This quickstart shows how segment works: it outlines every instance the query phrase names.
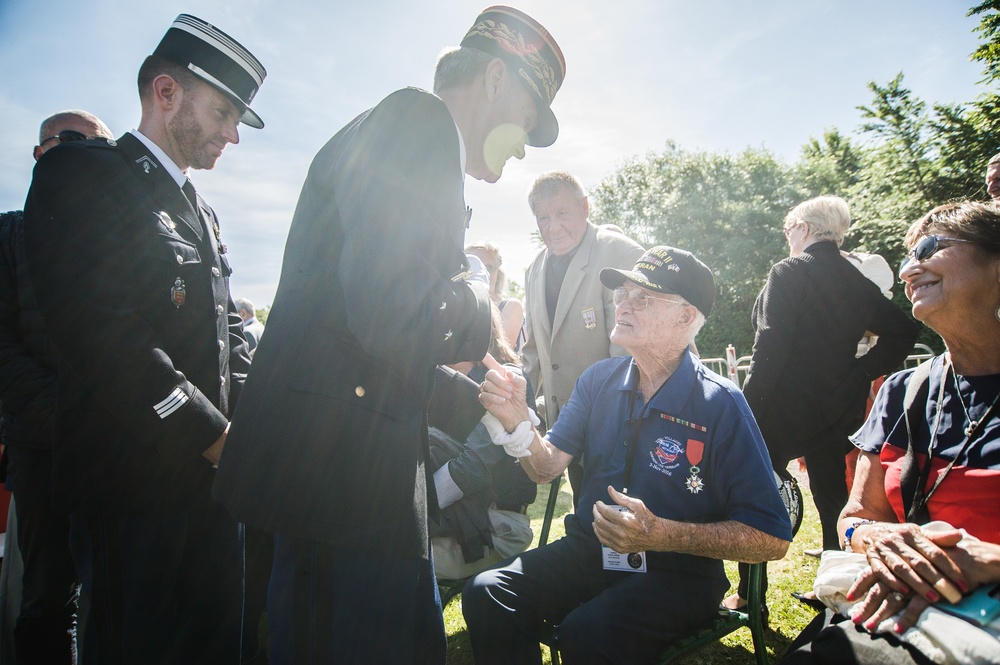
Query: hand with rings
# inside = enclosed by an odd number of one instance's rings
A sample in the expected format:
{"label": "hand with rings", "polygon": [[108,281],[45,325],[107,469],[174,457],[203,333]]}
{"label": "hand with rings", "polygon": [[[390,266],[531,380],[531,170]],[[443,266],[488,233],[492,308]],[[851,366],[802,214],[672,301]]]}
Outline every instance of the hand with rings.
{"label": "hand with rings", "polygon": [[863,625],[866,630],[873,632],[885,619],[898,616],[892,627],[893,632],[901,634],[915,623],[919,616],[930,604],[926,599],[909,591],[904,586],[904,591],[893,589],[880,580],[875,582],[864,597],[851,611],[851,618],[854,623]]}
{"label": "hand with rings", "polygon": [[954,602],[962,596],[961,588],[968,588],[968,583],[961,570],[947,553],[961,538],[960,532],[955,531],[945,535],[924,534],[919,525],[879,522],[865,528],[866,556],[872,574],[860,576],[848,592],[847,600],[855,600],[866,594],[877,579],[893,590],[902,590],[923,597],[931,604],[943,598]]}

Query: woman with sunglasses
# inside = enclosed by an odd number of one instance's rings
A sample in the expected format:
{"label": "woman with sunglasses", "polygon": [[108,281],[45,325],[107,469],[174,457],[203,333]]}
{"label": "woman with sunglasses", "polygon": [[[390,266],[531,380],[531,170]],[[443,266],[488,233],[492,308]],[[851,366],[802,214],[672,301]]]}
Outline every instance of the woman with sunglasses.
{"label": "woman with sunglasses", "polygon": [[[848,436],[862,423],[871,381],[898,368],[912,348],[918,332],[917,326],[839,251],[851,222],[848,204],[839,197],[823,196],[805,201],[789,211],[783,223],[790,256],[773,266],[752,312],[756,333],[749,373],[743,390],[766,442],[775,471],[786,479],[788,461],[805,456],[810,486],[822,527],[824,549],[838,549],[837,519],[848,497],[845,456],[850,448]],[[724,600],[724,606],[734,610],[746,605],[748,567],[743,563],[738,591]],[[858,358],[858,341],[868,333],[878,335],[878,343]]]}
{"label": "woman with sunglasses", "polygon": [[[810,625],[791,647],[786,663],[840,662],[844,654],[836,645],[851,644],[853,652],[871,654],[873,658],[856,662],[926,663],[929,650],[891,648],[914,640],[909,636],[924,629],[907,632],[930,605],[955,610],[951,603],[988,582],[1000,581],[1000,330],[1000,209],[995,205],[969,202],[938,206],[912,225],[905,238],[908,254],[898,271],[915,317],[942,336],[947,351],[918,367],[888,377],[863,428],[852,439],[860,451],[853,490],[838,524],[844,550],[864,554],[868,565],[844,595],[853,605],[830,602],[849,616],[835,615],[829,610]],[[983,596],[980,610],[1000,609],[1000,600]],[[933,520],[952,526],[938,533],[920,527]],[[990,647],[991,662],[1000,662],[1000,642],[994,641]],[[933,645],[944,652],[950,648],[946,640]]]}

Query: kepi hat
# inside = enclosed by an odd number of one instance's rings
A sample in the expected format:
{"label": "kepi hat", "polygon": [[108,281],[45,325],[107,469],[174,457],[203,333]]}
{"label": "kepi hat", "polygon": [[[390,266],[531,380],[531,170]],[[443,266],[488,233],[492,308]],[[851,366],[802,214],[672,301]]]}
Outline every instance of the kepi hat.
{"label": "kepi hat", "polygon": [[600,274],[601,281],[608,289],[616,289],[628,280],[655,292],[679,295],[698,309],[707,318],[714,304],[715,292],[715,284],[713,275],[710,269],[690,252],[667,246],[656,246],[645,252],[635,264],[633,270],[628,271],[605,267]]}
{"label": "kepi hat", "polygon": [[498,5],[489,7],[480,14],[461,42],[462,47],[473,48],[503,59],[518,75],[534,96],[538,113],[536,125],[528,136],[528,146],[546,147],[554,143],[558,135],[558,123],[550,106],[565,77],[566,63],[559,46],[545,28],[527,14],[511,7]]}
{"label": "kepi hat", "polygon": [[267,72],[257,58],[238,42],[214,26],[192,15],[180,13],[162,39],[153,54],[185,67],[198,77],[224,94],[243,111],[241,122],[253,128],[263,128],[264,122],[249,106],[264,80]]}

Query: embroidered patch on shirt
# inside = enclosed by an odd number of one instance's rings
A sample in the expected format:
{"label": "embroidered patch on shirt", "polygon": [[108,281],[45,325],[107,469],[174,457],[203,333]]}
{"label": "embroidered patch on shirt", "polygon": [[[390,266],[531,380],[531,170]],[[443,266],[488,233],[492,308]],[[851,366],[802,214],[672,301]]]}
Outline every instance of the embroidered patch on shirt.
{"label": "embroidered patch on shirt", "polygon": [[685,453],[685,446],[680,441],[667,437],[662,437],[656,440],[656,445],[650,453],[651,462],[650,467],[666,475],[672,475],[672,471],[680,466],[679,457]]}

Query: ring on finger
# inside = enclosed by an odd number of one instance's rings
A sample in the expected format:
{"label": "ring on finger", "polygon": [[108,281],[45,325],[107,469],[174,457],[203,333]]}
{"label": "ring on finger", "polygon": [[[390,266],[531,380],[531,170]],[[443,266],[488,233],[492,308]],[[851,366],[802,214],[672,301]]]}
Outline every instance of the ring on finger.
{"label": "ring on finger", "polygon": [[894,591],[888,596],[898,603],[902,602],[907,598],[904,594],[898,591]]}

